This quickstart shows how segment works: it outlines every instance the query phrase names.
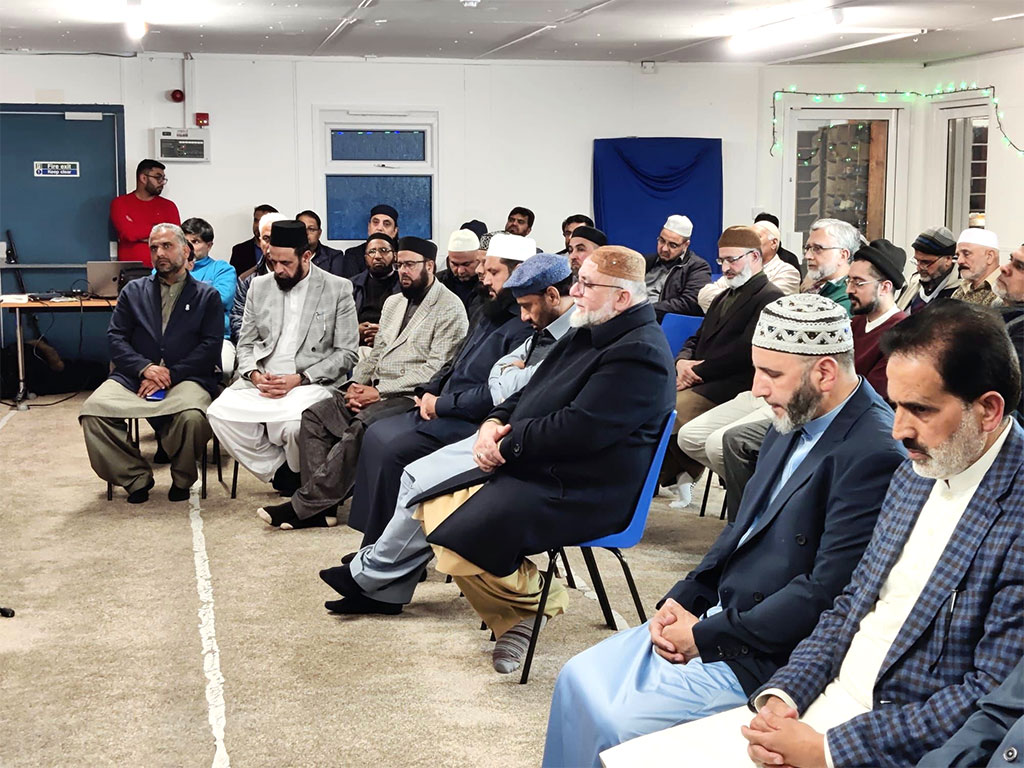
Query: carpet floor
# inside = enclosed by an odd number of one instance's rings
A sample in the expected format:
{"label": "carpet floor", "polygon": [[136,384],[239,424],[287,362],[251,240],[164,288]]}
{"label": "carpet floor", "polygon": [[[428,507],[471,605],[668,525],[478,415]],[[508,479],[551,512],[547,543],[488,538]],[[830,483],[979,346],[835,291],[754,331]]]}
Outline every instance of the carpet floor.
{"label": "carpet floor", "polygon": [[[0,413],[0,542],[0,605],[15,609],[16,617],[0,619],[0,766],[364,766],[532,766],[540,763],[551,691],[559,669],[571,656],[609,636],[592,589],[571,590],[570,608],[542,631],[529,685],[518,686],[518,674],[501,676],[491,669],[489,637],[456,587],[432,569],[404,613],[396,617],[344,618],[327,614],[321,603],[336,596],[316,575],[357,547],[361,535],[346,527],[285,532],[266,527],[255,515],[256,507],[277,499],[269,487],[242,471],[235,501],[210,465],[208,499],[169,503],[169,469],[156,467],[156,487],[146,505],[127,505],[122,488],[107,502],[104,483],[91,472],[76,416],[85,394],[60,405]],[[702,483],[689,510],[669,510],[667,498],[655,498],[644,540],[627,554],[648,612],[671,585],[698,561],[722,528],[720,489],[712,487],[707,517],[697,517]],[[613,608],[630,627],[638,618],[614,556],[596,553]],[[142,423],[142,451],[151,460],[155,446],[152,431]],[[579,550],[569,552],[574,575],[589,582]],[[224,482],[230,483],[231,460],[224,457]]]}

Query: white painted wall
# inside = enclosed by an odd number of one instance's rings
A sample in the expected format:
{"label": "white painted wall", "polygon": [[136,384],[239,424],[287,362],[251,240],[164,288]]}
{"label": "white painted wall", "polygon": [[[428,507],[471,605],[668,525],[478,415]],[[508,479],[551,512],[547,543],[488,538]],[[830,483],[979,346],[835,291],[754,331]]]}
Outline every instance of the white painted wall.
{"label": "white painted wall", "polygon": [[[851,66],[659,65],[656,75],[641,75],[636,64],[527,62],[504,63],[201,56],[186,66],[180,57],[148,55],[135,59],[89,56],[3,55],[0,94],[1,102],[124,103],[128,176],[139,158],[151,155],[151,127],[186,125],[197,110],[211,113],[212,163],[169,165],[166,195],[177,203],[182,215],[207,217],[218,233],[214,255],[226,259],[230,245],[248,237],[252,205],[268,201],[287,213],[317,206],[322,198],[313,166],[313,107],[431,108],[439,111],[439,242],[443,248],[447,233],[465,219],[479,218],[498,229],[511,206],[524,203],[538,214],[534,234],[544,248],[560,247],[559,221],[571,212],[590,211],[593,138],[632,136],[722,137],[723,141],[725,225],[749,221],[754,208],[781,209],[781,159],[771,157],[771,91],[795,83],[803,89],[912,88],[931,90],[938,80],[964,79],[997,84],[1009,130],[1024,142],[1024,91],[1017,87],[1024,72],[1024,53],[984,57],[934,68],[910,66]],[[910,119],[909,185],[898,206],[907,237],[942,218],[941,176],[944,165],[944,138],[931,135],[934,121],[927,103],[907,106]],[[1024,161],[995,145],[990,156],[1007,160],[990,164],[989,223],[1008,242],[1024,240],[1018,185]],[[187,104],[172,104],[166,93],[189,83]]]}

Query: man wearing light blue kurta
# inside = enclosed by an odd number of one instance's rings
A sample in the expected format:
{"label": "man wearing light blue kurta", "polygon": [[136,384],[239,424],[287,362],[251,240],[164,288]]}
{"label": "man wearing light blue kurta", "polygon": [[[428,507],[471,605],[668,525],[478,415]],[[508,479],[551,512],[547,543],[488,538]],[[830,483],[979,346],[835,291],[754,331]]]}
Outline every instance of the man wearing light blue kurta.
{"label": "man wearing light blue kurta", "polygon": [[845,585],[869,539],[891,475],[906,454],[891,438],[893,414],[882,398],[854,372],[850,323],[844,310],[822,296],[794,295],[775,300],[763,310],[753,338],[754,392],[773,406],[773,427],[766,437],[757,471],[746,488],[736,520],[725,528],[699,566],[669,592],[650,623],[618,634],[571,659],[560,673],[553,697],[544,756],[544,766],[597,766],[600,751],[629,739],[745,704],[748,697],[786,660],[793,647],[813,629],[820,614]]}

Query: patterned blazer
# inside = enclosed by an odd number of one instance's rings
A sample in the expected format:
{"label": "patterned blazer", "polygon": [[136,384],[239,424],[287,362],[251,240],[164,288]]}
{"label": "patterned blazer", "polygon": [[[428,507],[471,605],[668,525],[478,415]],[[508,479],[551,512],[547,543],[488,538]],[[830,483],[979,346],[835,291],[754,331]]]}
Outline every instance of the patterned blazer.
{"label": "patterned blazer", "polygon": [[415,388],[428,382],[452,355],[455,349],[465,336],[468,328],[468,319],[462,301],[436,278],[403,330],[401,324],[408,306],[408,300],[400,293],[388,297],[383,306],[379,330],[370,354],[357,364],[352,376],[353,381],[363,384],[372,384],[384,398],[411,394]]}
{"label": "patterned blazer", "polygon": [[[928,582],[884,659],[874,686],[872,710],[827,731],[828,746],[836,766],[911,766],[927,751],[944,743],[969,716],[978,700],[1008,677],[1024,648],[1024,430],[1011,420],[1010,432],[998,456],[969,503]],[[777,671],[763,689],[780,688],[792,696],[801,714],[837,675],[861,621],[876,603],[883,583],[900,554],[935,481],[915,475],[908,460],[894,475],[869,546],[846,588],[829,611],[823,613],[813,633],[794,650],[787,666]]]}

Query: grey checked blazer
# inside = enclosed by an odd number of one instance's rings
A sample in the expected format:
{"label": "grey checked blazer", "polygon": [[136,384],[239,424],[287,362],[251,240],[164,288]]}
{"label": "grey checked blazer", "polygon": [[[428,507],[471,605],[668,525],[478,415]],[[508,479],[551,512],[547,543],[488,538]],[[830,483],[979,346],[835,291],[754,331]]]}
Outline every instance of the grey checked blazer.
{"label": "grey checked blazer", "polygon": [[383,398],[411,394],[415,388],[428,382],[449,359],[468,331],[468,318],[462,301],[436,278],[403,330],[401,324],[409,302],[401,292],[388,297],[383,306],[379,329],[371,353],[358,363],[352,375],[353,381],[362,384],[373,384]]}
{"label": "grey checked blazer", "polygon": [[[968,718],[977,700],[1005,680],[1021,656],[1024,645],[1024,431],[1011,419],[1010,432],[997,458],[973,496],[924,589],[885,658],[874,685],[872,710],[829,730],[826,738],[835,766],[905,766],[915,764],[924,753],[943,744]],[[832,609],[823,613],[813,633],[796,647],[789,660],[751,700],[767,688],[780,688],[792,696],[801,714],[836,676],[862,619],[873,608],[883,584],[901,552],[935,481],[915,475],[908,460],[895,472],[866,552]]]}
{"label": "grey checked blazer", "polygon": [[[356,313],[350,280],[329,274],[310,263],[309,282],[300,320],[302,339],[295,356],[297,373],[305,373],[311,382],[335,387],[346,379],[357,358],[358,337]],[[247,294],[237,349],[237,368],[240,373],[260,369],[275,349],[281,331],[284,307],[284,293],[276,286],[274,274],[270,273],[253,278]],[[245,379],[240,379],[231,386],[241,388],[254,386]]]}

